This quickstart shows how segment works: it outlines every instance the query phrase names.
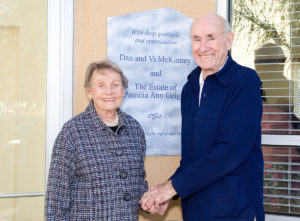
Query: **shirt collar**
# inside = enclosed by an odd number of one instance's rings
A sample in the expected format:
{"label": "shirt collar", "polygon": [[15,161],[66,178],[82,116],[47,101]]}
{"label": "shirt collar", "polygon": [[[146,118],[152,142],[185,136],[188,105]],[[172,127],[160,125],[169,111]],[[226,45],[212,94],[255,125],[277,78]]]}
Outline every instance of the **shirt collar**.
{"label": "shirt collar", "polygon": [[235,64],[235,63],[230,55],[229,54],[225,63],[219,71],[214,74],[219,81],[219,82],[225,86],[227,86],[229,85],[231,81],[232,75],[231,73],[234,71],[233,64]]}
{"label": "shirt collar", "polygon": [[[207,76],[207,78],[211,78],[213,77],[217,78],[220,83],[225,86],[227,86],[230,84],[232,76],[232,74],[231,74],[234,70],[236,66],[236,62],[232,59],[231,55],[228,55],[227,59],[224,65],[223,65],[219,71],[214,74]],[[200,73],[203,71],[201,69],[198,65],[188,76],[188,81],[190,81],[195,89],[198,94],[200,89],[199,84]]]}
{"label": "shirt collar", "polygon": [[228,59],[228,56],[227,56],[225,61],[223,65],[221,67],[217,72],[219,72],[225,65]]}
{"label": "shirt collar", "polygon": [[[204,84],[203,76],[203,72],[202,69],[199,77],[199,84],[202,85]],[[226,63],[228,59],[228,57],[227,55],[225,62],[224,63],[219,69],[216,73],[220,71],[224,66]]]}
{"label": "shirt collar", "polygon": [[203,75],[202,70],[199,77],[199,82],[200,86],[204,84]]}
{"label": "shirt collar", "polygon": [[[89,120],[90,124],[100,129],[104,129],[108,128],[98,115],[94,107],[94,103],[95,102],[91,101],[84,112],[87,116],[88,120]],[[130,125],[128,124],[128,120],[125,113],[119,109],[117,109],[117,113],[119,117],[119,123],[118,127],[121,128],[126,128],[126,125]]]}

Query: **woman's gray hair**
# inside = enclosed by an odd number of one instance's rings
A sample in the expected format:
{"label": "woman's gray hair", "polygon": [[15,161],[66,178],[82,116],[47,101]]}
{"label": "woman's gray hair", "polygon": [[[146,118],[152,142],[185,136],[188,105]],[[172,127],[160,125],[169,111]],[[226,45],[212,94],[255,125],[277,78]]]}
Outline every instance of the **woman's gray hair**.
{"label": "woman's gray hair", "polygon": [[85,89],[89,89],[91,85],[91,79],[94,71],[97,70],[109,69],[114,71],[120,74],[121,79],[123,87],[123,88],[127,88],[128,86],[128,81],[126,77],[123,73],[119,66],[113,62],[108,60],[101,60],[103,61],[98,61],[92,62],[88,67],[85,76],[85,80],[84,87]]}

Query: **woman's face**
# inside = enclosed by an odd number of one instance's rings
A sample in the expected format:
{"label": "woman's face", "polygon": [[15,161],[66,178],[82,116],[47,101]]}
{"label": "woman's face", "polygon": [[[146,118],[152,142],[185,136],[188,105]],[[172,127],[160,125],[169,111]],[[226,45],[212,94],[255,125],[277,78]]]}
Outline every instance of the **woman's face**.
{"label": "woman's face", "polygon": [[97,69],[93,71],[91,79],[91,83],[90,87],[87,92],[88,92],[89,97],[93,100],[96,111],[100,116],[102,112],[103,113],[109,111],[116,111],[120,107],[122,103],[125,90],[123,86],[120,74],[110,69],[103,69],[99,70]]}

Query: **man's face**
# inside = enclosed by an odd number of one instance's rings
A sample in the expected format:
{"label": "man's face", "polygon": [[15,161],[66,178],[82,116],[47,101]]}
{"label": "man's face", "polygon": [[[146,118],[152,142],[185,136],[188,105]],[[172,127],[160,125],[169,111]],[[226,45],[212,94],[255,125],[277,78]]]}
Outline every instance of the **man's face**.
{"label": "man's face", "polygon": [[201,68],[205,76],[216,73],[223,65],[226,59],[228,51],[231,47],[233,39],[233,33],[225,34],[224,26],[220,17],[210,15],[205,16],[201,17],[194,22],[191,28],[191,32],[192,50],[193,56],[196,62]]}

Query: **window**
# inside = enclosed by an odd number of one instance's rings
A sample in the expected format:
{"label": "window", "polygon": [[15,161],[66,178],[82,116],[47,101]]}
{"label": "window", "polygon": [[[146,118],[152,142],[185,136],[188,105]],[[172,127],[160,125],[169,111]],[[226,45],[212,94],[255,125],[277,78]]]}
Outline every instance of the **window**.
{"label": "window", "polygon": [[262,141],[265,164],[264,183],[264,204],[266,212],[275,213],[280,213],[294,215],[300,215],[300,98],[300,4],[299,0],[231,0],[232,12],[232,25],[235,36],[235,40],[231,51],[233,59],[246,66],[251,67],[256,70],[260,77],[262,82],[263,113],[262,124],[262,129],[263,137]]}
{"label": "window", "polygon": [[43,201],[45,165],[46,103],[46,92],[47,30],[47,2],[36,0],[29,1],[21,0],[18,1],[10,0],[0,1],[0,67],[1,71],[0,92],[0,170],[1,177],[0,188],[0,220],[28,220],[37,221],[43,219]]}

